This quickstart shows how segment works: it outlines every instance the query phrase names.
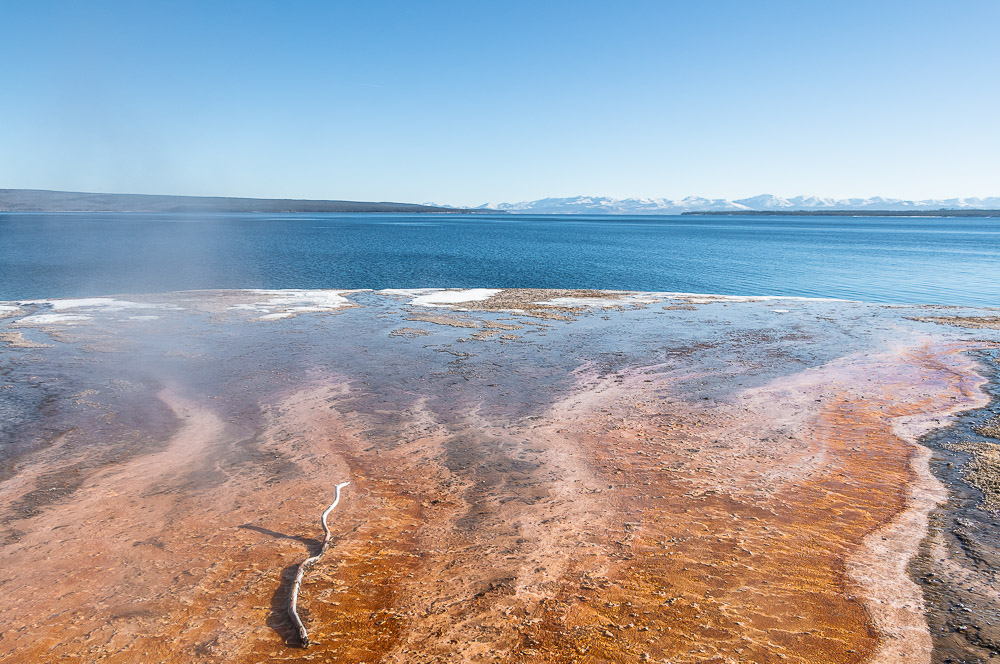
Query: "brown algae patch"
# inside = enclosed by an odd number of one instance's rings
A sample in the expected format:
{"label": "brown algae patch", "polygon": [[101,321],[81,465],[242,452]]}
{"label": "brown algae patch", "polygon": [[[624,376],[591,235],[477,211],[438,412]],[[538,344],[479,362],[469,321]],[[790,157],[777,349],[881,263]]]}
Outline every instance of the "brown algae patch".
{"label": "brown algae patch", "polygon": [[555,320],[572,320],[573,316],[584,312],[586,307],[550,304],[549,301],[563,298],[605,300],[628,297],[635,294],[631,292],[613,292],[585,289],[505,289],[484,300],[472,302],[462,303],[461,308],[472,311],[517,311],[527,316]]}
{"label": "brown algae patch", "polygon": [[[431,305],[469,312],[514,312],[524,317],[558,320],[574,320],[574,316],[596,310],[623,310],[629,308],[638,308],[662,298],[653,294],[645,294],[633,291],[603,291],[588,289],[502,289],[482,299],[457,300],[436,302]],[[393,297],[410,297],[414,292],[388,294]],[[411,318],[411,320],[420,320],[423,318]],[[422,317],[428,314],[415,314]]]}
{"label": "brown algae patch", "polygon": [[476,340],[487,340],[495,337],[504,340],[515,340],[521,338],[517,335],[508,332],[523,329],[523,325],[503,323],[492,321],[483,321],[482,325],[483,329],[472,334],[470,338]]}
{"label": "brown algae patch", "polygon": [[516,330],[523,329],[524,325],[515,324],[511,324],[492,321],[484,321],[483,326],[484,328],[494,330]]}
{"label": "brown algae patch", "polygon": [[[980,490],[984,495],[979,507],[984,510],[996,514],[1000,514],[1000,443],[966,441],[947,445],[948,449],[970,454],[971,458],[963,470],[962,478],[969,484]],[[982,434],[995,436],[995,430],[993,434]]]}
{"label": "brown algae patch", "polygon": [[472,319],[444,314],[415,314],[406,317],[407,321],[423,322],[459,328],[479,328],[480,326],[478,322]]}
{"label": "brown algae patch", "polygon": [[955,316],[926,316],[922,317],[910,317],[907,319],[922,322],[926,322],[972,329],[1000,329],[1000,316],[973,317]]}
{"label": "brown algae patch", "polygon": [[1000,439],[1000,416],[995,416],[980,424],[973,427],[973,431],[983,436]]}
{"label": "brown algae patch", "polygon": [[390,331],[389,336],[392,337],[405,337],[412,338],[431,335],[430,333],[424,329],[411,327],[404,327]]}
{"label": "brown algae patch", "polygon": [[502,341],[511,341],[520,339],[519,335],[509,334],[503,334],[501,330],[482,330],[473,334],[469,337],[475,340],[482,341],[496,338]]}
{"label": "brown algae patch", "polygon": [[0,344],[5,344],[8,348],[29,349],[35,349],[52,347],[50,344],[38,343],[25,338],[21,332],[0,332]]}

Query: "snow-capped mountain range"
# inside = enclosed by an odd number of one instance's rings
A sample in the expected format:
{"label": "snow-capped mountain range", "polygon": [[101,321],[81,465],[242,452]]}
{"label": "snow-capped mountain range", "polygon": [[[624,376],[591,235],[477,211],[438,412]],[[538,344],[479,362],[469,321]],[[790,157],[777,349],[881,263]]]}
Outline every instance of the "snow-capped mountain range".
{"label": "snow-capped mountain range", "polygon": [[685,212],[724,211],[771,211],[825,210],[893,210],[984,209],[1000,209],[1000,197],[908,200],[881,197],[840,199],[805,196],[786,198],[770,195],[761,195],[753,197],[733,200],[692,197],[674,200],[663,198],[632,198],[618,199],[607,197],[579,196],[567,198],[551,198],[515,203],[487,203],[475,209],[506,211],[510,213],[559,214],[679,214]]}

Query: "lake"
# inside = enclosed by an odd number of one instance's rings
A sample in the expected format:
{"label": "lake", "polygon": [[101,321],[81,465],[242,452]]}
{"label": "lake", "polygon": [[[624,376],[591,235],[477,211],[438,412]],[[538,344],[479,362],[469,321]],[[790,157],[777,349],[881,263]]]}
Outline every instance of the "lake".
{"label": "lake", "polygon": [[760,216],[626,216],[266,214],[0,213],[0,300],[224,288],[342,288],[495,287],[617,289],[745,295],[777,295],[834,298],[881,302],[1000,306],[1000,220],[959,218],[872,218]]}

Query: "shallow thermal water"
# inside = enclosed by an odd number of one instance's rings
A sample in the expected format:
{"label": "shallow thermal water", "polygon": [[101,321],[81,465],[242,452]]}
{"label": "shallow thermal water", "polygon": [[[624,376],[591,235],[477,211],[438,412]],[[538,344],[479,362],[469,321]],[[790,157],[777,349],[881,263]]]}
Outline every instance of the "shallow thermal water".
{"label": "shallow thermal water", "polygon": [[[934,565],[916,560],[928,519],[950,490],[972,511],[979,495],[954,472],[938,485],[914,437],[934,428],[938,449],[963,435],[951,413],[986,406],[975,351],[992,358],[998,332],[915,321],[912,317],[993,315],[990,310],[887,305],[827,300],[734,298],[622,292],[398,289],[391,291],[209,291],[0,302],[0,589],[0,661],[161,662],[357,661],[376,662],[917,662],[982,652],[989,630],[1000,603],[986,591],[957,608],[917,584]],[[330,521],[335,540],[322,562],[310,569],[298,601],[313,645],[300,649],[285,610],[296,565],[319,546],[318,515],[342,481],[351,481]],[[990,588],[993,568],[969,566],[946,546],[933,554],[966,584]],[[960,629],[948,640],[930,633],[927,614],[934,628]]]}
{"label": "shallow thermal water", "polygon": [[0,214],[0,299],[91,296],[117,292],[139,293],[218,288],[402,288],[425,287],[589,288],[756,295],[792,295],[883,302],[1000,306],[1000,223],[997,219],[739,217],[462,215],[224,214]]}

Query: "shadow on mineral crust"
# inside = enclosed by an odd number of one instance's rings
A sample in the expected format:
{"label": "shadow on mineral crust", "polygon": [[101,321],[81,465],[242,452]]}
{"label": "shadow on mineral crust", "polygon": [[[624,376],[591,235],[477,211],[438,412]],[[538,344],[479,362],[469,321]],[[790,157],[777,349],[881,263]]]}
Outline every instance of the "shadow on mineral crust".
{"label": "shadow on mineral crust", "polygon": [[268,536],[277,539],[287,539],[300,542],[307,546],[310,550],[309,555],[316,555],[319,551],[322,545],[321,541],[315,538],[311,538],[297,535],[289,535],[257,526],[248,524],[244,524],[237,527],[241,529],[251,530]]}
{"label": "shadow on mineral crust", "polygon": [[[288,615],[288,602],[295,575],[300,563],[296,562],[282,569],[279,576],[280,581],[278,586],[271,598],[269,614],[265,624],[280,637],[285,645],[291,647],[301,647],[301,640]],[[288,539],[300,542],[306,545],[309,549],[308,556],[316,555],[321,547],[321,542],[317,539],[300,536],[289,535],[249,524],[239,525],[239,529],[252,530],[277,539]],[[299,608],[299,613],[302,620],[308,625],[309,620],[308,609]]]}

